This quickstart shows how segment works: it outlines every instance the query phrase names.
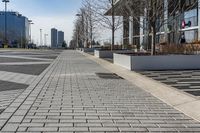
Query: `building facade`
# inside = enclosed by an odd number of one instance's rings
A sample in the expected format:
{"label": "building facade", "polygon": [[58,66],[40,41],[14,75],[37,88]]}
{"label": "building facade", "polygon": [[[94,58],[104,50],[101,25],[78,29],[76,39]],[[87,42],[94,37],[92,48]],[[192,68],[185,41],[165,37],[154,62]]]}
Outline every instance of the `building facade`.
{"label": "building facade", "polygon": [[62,31],[58,31],[58,48],[62,48],[62,45],[64,41],[64,32]]}
{"label": "building facade", "polygon": [[58,32],[56,28],[52,28],[51,31],[51,48],[57,48],[58,46]]}
{"label": "building facade", "polygon": [[[172,44],[179,44],[179,42],[181,35],[185,35],[186,42],[190,43],[191,42],[200,41],[200,0],[160,0],[161,5],[159,10],[157,11],[159,15],[156,19],[156,42],[157,44],[165,42]],[[149,24],[149,20],[147,20],[153,16],[148,16],[147,9],[142,5],[146,5],[144,3],[140,5],[139,2],[144,2],[148,3],[148,0],[115,0],[115,10],[117,15],[123,16],[123,44],[136,45],[138,48],[151,49],[152,37],[152,30]],[[121,14],[121,10],[119,14],[116,10],[120,10],[123,9],[127,11],[128,15]],[[142,11],[138,11],[138,9],[141,10]]]}
{"label": "building facade", "polygon": [[[15,47],[26,47],[27,44],[29,39],[29,23],[28,18],[27,18],[21,14],[17,13],[19,12],[14,12],[11,11],[7,12],[6,13],[7,17],[6,21],[7,19],[6,25],[7,23],[7,40],[10,46],[11,45],[15,45]],[[6,12],[2,11],[0,13],[0,38],[1,44],[4,40],[5,38],[5,13]]]}

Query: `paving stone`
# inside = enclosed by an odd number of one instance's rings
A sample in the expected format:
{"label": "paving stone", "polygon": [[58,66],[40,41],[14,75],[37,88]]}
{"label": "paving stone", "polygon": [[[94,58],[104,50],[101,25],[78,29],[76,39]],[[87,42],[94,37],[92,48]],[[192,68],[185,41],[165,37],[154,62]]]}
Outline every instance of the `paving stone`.
{"label": "paving stone", "polygon": [[30,127],[26,130],[29,132],[54,132],[58,131],[58,128],[56,127]]}
{"label": "paving stone", "polygon": [[26,132],[27,131],[27,127],[19,127],[17,130],[17,132]]}
{"label": "paving stone", "polygon": [[0,120],[2,120],[6,119],[6,120],[10,118],[12,115],[12,113],[4,113],[0,115]]}
{"label": "paving stone", "polygon": [[74,123],[74,127],[102,127],[102,124],[100,123]]}
{"label": "paving stone", "polygon": [[114,127],[89,127],[90,132],[118,132],[119,131],[118,128]]}
{"label": "paving stone", "polygon": [[88,127],[60,127],[59,130],[61,132],[88,132],[89,131]]}
{"label": "paving stone", "polygon": [[14,116],[16,115],[12,116],[10,120],[8,121],[11,123],[21,123],[24,117],[25,116]]}
{"label": "paving stone", "polygon": [[137,127],[132,128],[134,127],[119,127],[119,131],[122,132],[147,132],[148,131],[147,128]]}
{"label": "paving stone", "polygon": [[153,132],[178,132],[176,128],[148,128],[147,127],[148,131]]}
{"label": "paving stone", "polygon": [[1,131],[4,132],[13,132],[17,131],[19,124],[9,123],[7,123],[3,128]]}
{"label": "paving stone", "polygon": [[45,125],[42,123],[27,123],[23,122],[23,123],[18,126],[21,127],[43,127]]}
{"label": "paving stone", "polygon": [[73,127],[73,123],[47,123],[46,122],[45,127]]}

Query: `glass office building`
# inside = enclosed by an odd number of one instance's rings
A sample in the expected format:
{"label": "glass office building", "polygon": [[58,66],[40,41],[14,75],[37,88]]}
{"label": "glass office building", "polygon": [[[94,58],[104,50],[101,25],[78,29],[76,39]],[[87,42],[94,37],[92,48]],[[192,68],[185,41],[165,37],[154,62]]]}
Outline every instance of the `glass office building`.
{"label": "glass office building", "polygon": [[58,31],[58,48],[62,48],[62,45],[64,41],[64,32],[62,31]]}
{"label": "glass office building", "polygon": [[[10,12],[8,12],[7,13],[7,38],[9,45],[18,45],[15,47],[26,47],[26,43],[28,43],[29,37],[29,22],[27,17],[23,16],[17,12],[8,11]],[[2,43],[5,37],[5,13],[6,12],[2,11],[0,13],[0,42]]]}
{"label": "glass office building", "polygon": [[58,46],[58,30],[56,28],[52,28],[51,31],[51,48],[57,48]]}

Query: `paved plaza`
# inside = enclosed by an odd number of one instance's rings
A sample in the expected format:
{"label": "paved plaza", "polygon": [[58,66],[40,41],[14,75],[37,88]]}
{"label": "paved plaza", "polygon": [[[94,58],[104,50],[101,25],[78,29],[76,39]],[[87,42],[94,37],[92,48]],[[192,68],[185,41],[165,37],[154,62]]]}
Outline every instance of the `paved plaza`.
{"label": "paved plaza", "polygon": [[177,71],[173,70],[175,71],[148,71],[140,72],[140,73],[160,82],[171,86],[176,88],[182,91],[186,92],[195,96],[200,96],[200,70],[187,70]]}
{"label": "paved plaza", "polygon": [[131,132],[129,133],[138,132],[200,132],[200,123],[169,106],[150,94],[141,89],[115,74],[105,69],[96,63],[75,51],[64,51],[31,83],[29,87],[18,96],[0,116],[0,125],[1,133],[29,132],[40,133],[58,132],[69,133],[89,132],[93,133],[120,132]]}
{"label": "paved plaza", "polygon": [[37,78],[37,76],[41,74],[51,63],[57,56],[60,53],[55,51],[35,50],[0,50],[0,113],[6,109],[13,101],[14,100]]}

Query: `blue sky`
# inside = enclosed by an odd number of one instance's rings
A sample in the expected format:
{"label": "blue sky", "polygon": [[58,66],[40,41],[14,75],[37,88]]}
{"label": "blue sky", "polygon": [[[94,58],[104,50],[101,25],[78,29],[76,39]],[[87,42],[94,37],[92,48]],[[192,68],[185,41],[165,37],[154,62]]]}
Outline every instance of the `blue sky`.
{"label": "blue sky", "polygon": [[[81,1],[83,0],[11,0],[8,4],[8,10],[17,11],[32,20],[33,20],[34,25],[32,25],[32,37],[36,43],[39,42],[39,29],[43,29],[43,34],[48,34],[48,42],[46,43],[50,44],[50,29],[55,27],[56,28],[65,32],[65,39],[66,41],[70,41],[72,35],[73,27],[73,23],[75,19],[75,15],[78,11],[78,10],[81,6]],[[0,5],[0,10],[4,9],[4,5],[2,2]]]}

